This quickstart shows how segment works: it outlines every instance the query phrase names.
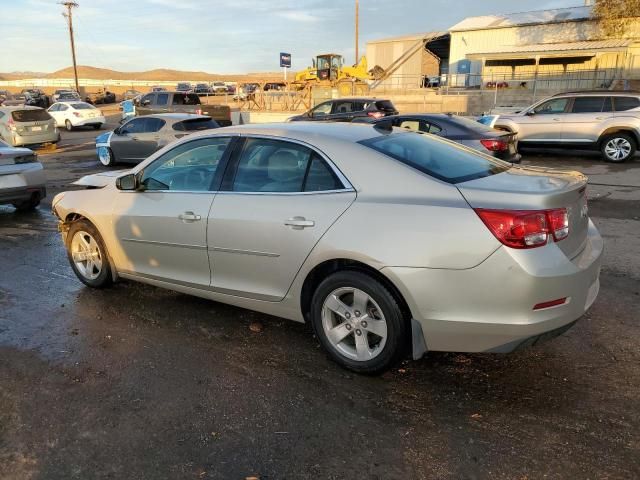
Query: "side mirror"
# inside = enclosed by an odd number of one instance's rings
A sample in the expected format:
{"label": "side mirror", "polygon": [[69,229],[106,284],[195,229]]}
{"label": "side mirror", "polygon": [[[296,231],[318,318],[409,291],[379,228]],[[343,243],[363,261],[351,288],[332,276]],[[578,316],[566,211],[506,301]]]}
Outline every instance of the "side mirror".
{"label": "side mirror", "polygon": [[536,114],[534,110],[530,110],[525,113],[526,116],[534,116]]}
{"label": "side mirror", "polygon": [[116,127],[118,128],[114,129],[113,133],[116,135],[121,135],[121,131],[122,127]]}
{"label": "side mirror", "polygon": [[116,188],[120,190],[127,191],[134,191],[138,189],[138,179],[137,175],[132,173],[133,174],[128,174],[123,176],[116,179]]}

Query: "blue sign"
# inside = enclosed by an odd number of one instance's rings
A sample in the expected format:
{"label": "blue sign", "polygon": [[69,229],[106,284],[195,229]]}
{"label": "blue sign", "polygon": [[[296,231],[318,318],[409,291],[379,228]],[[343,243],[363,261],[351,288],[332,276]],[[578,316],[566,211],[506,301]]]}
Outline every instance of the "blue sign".
{"label": "blue sign", "polygon": [[291,68],[291,54],[289,53],[285,53],[281,52],[280,55],[280,67],[287,68]]}

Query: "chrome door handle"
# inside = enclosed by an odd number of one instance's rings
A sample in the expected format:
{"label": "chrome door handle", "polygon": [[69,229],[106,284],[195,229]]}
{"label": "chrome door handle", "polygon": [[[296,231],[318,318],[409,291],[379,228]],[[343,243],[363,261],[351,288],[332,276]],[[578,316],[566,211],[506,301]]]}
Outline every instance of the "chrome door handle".
{"label": "chrome door handle", "polygon": [[596,120],[604,120],[608,117],[596,117]]}
{"label": "chrome door handle", "polygon": [[198,215],[197,215],[190,211],[188,211],[181,214],[177,217],[185,223],[191,222],[200,221],[202,216]]}
{"label": "chrome door handle", "polygon": [[299,216],[294,217],[290,218],[284,222],[284,225],[292,227],[293,229],[300,230],[306,228],[315,226],[315,222],[311,220],[307,220],[303,217]]}

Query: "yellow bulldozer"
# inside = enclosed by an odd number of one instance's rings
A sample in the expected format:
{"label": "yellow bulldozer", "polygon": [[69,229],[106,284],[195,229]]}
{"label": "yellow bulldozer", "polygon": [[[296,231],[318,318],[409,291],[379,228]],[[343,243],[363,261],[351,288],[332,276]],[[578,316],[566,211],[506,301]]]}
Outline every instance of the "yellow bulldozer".
{"label": "yellow bulldozer", "polygon": [[317,85],[327,85],[338,88],[339,92],[343,95],[348,95],[352,94],[363,95],[368,93],[369,89],[366,80],[375,80],[379,76],[381,68],[377,67],[370,72],[368,70],[366,57],[363,56],[357,64],[353,66],[345,66],[343,56],[338,54],[329,53],[319,55],[312,61],[313,65],[304,70],[300,71],[296,73],[294,85],[301,89],[307,87]]}

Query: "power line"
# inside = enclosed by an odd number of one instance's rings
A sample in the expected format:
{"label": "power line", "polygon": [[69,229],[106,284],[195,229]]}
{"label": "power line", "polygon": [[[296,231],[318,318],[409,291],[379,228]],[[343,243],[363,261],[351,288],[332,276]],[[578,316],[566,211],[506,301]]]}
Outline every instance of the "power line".
{"label": "power line", "polygon": [[76,8],[80,5],[73,1],[67,1],[63,2],[58,2],[67,8],[67,13],[63,12],[62,14],[66,19],[68,24],[72,56],[73,65],[76,91],[79,92],[79,87],[77,66],[75,48],[73,27],[72,8]]}

